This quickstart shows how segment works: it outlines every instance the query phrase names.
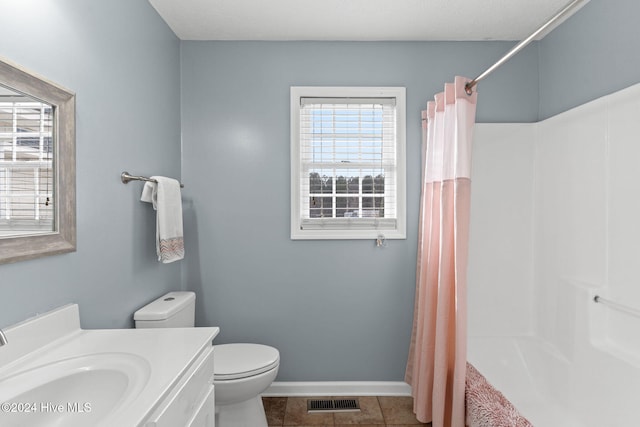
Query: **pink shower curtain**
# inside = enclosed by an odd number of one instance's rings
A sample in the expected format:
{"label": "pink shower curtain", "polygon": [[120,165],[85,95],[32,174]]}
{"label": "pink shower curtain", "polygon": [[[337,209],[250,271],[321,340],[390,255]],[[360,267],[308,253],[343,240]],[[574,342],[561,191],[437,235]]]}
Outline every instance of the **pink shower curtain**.
{"label": "pink shower curtain", "polygon": [[474,125],[477,93],[466,95],[465,84],[470,80],[457,76],[454,84],[446,83],[444,92],[437,94],[434,101],[428,102],[427,110],[423,112],[423,141],[422,156],[423,164],[414,317],[411,344],[405,379],[412,387],[416,417],[420,422],[432,422],[434,427],[465,427],[466,319],[466,284],[470,205],[471,144]]}

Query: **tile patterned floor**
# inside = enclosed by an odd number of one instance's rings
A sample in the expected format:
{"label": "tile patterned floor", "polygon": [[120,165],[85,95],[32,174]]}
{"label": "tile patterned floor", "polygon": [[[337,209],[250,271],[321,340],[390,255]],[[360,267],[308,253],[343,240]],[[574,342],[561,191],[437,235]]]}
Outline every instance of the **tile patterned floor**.
{"label": "tile patterned floor", "polygon": [[[417,421],[412,410],[412,399],[408,397],[383,397],[367,396],[365,397],[358,397],[361,408],[360,412],[314,413],[307,413],[307,400],[316,397],[264,397],[263,401],[269,427],[281,427],[285,426],[306,427],[330,426],[337,427],[357,426],[362,427],[403,427],[432,426]],[[324,396],[319,399],[337,398]]]}

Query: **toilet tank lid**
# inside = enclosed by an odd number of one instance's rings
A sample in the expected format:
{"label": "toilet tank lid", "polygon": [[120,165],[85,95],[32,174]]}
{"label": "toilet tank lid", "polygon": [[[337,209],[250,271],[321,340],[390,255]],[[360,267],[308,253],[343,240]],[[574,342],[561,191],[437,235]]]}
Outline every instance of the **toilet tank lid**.
{"label": "toilet tank lid", "polygon": [[165,320],[182,310],[195,301],[195,292],[170,292],[137,310],[134,314],[134,320],[158,321]]}

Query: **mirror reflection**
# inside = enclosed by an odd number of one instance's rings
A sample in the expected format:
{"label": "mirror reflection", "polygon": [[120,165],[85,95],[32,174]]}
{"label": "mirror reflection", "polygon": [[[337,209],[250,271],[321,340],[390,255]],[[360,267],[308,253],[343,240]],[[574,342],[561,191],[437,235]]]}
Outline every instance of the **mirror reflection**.
{"label": "mirror reflection", "polygon": [[15,236],[48,233],[55,231],[54,182],[54,143],[53,139],[54,109],[48,104],[0,85],[0,239]]}

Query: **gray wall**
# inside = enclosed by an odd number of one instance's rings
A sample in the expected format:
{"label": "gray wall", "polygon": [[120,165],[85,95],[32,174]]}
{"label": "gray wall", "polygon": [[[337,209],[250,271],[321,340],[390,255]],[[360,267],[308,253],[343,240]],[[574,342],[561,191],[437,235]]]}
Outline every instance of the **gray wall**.
{"label": "gray wall", "polygon": [[3,3],[0,15],[0,55],[77,93],[77,198],[78,252],[0,266],[0,326],[5,326],[69,302],[79,302],[83,327],[129,327],[134,309],[166,291],[180,286],[180,264],[162,265],[155,260],[155,215],[150,205],[138,202],[142,184],[134,182],[126,186],[119,182],[119,173],[124,170],[141,174],[180,176],[179,41],[146,0],[58,0],[54,1],[23,0]]}
{"label": "gray wall", "polygon": [[640,33],[638,29],[638,16],[640,16],[640,3],[636,0],[591,0],[577,13],[542,40],[539,44],[540,60],[540,119],[544,119],[589,101],[627,87],[640,81]]}
{"label": "gray wall", "polygon": [[[183,270],[185,285],[198,293],[197,324],[221,326],[218,342],[245,341],[271,344],[281,350],[280,381],[361,380],[403,380],[413,311],[420,163],[420,108],[456,74],[474,77],[502,55],[514,43],[423,43],[183,42],[181,46],[182,82],[183,176],[188,207],[185,211],[187,257]],[[290,205],[289,87],[293,85],[318,85],[403,86],[407,87],[408,240],[389,240],[385,248],[376,248],[373,240],[349,241],[291,241],[289,237]],[[535,121],[537,117],[537,48],[533,45],[480,86],[479,121]]]}

